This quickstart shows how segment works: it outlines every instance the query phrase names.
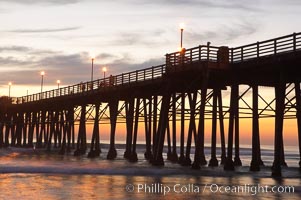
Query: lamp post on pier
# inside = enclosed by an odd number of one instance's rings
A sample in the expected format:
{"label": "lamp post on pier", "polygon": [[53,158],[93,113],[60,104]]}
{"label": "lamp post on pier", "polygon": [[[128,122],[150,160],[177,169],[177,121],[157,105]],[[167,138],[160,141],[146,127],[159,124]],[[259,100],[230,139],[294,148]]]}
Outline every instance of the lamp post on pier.
{"label": "lamp post on pier", "polygon": [[8,83],[9,89],[9,99],[11,95],[11,90],[12,82],[10,82]]}
{"label": "lamp post on pier", "polygon": [[42,99],[43,98],[42,94],[43,90],[44,78],[45,72],[43,71],[39,74],[41,74],[41,89],[40,98]]}
{"label": "lamp post on pier", "polygon": [[105,67],[102,68],[103,74],[103,78],[105,79],[107,68]]}
{"label": "lamp post on pier", "polygon": [[60,84],[61,83],[60,80],[57,80],[57,85],[59,90]]}
{"label": "lamp post on pier", "polygon": [[94,58],[95,60],[94,56],[91,56],[92,65],[91,68],[91,83],[93,80],[93,75],[94,71],[93,73],[94,69]]}
{"label": "lamp post on pier", "polygon": [[45,73],[43,70],[41,73],[41,94],[43,92],[43,88],[44,78]]}
{"label": "lamp post on pier", "polygon": [[185,24],[184,23],[180,23],[180,32],[181,36],[180,39],[181,37],[180,42],[180,47],[182,51],[183,45],[183,36],[184,26]]}

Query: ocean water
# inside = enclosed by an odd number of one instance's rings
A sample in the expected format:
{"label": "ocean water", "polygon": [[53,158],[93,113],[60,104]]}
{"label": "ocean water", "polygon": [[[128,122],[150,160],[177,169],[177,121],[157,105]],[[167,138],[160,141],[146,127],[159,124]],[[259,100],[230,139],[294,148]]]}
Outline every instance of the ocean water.
{"label": "ocean water", "polygon": [[[49,152],[42,150],[15,148],[0,149],[0,199],[103,199],[218,199],[301,199],[301,174],[298,169],[299,155],[296,147],[286,149],[286,161],[289,167],[282,167],[283,178],[279,179],[272,178],[270,169],[273,159],[273,152],[270,146],[262,149],[262,158],[266,166],[262,167],[260,172],[250,172],[249,167],[251,156],[251,149],[247,147],[241,148],[242,167],[237,167],[234,172],[224,171],[223,166],[213,167],[204,166],[199,170],[193,170],[189,167],[185,167],[166,161],[164,167],[155,167],[151,165],[144,158],[144,145],[138,145],[137,153],[139,159],[137,163],[132,163],[123,159],[124,145],[117,145],[118,157],[112,161],[106,160],[108,145],[102,145],[102,152],[100,157],[92,159],[85,156],[77,157],[71,155],[58,155],[57,150]],[[205,152],[209,162],[210,149],[206,147]]]}

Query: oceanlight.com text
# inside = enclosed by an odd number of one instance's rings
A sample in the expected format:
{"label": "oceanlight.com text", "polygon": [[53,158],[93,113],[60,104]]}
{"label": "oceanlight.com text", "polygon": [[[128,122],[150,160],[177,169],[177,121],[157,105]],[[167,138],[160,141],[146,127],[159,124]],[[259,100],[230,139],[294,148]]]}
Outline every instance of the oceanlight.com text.
{"label": "oceanlight.com text", "polygon": [[295,191],[294,186],[270,185],[259,185],[261,184],[253,185],[248,184],[240,185],[222,185],[213,183],[213,184],[200,185],[196,184],[178,184],[170,185],[159,183],[153,183],[151,184],[147,183],[142,184],[128,184],[125,188],[127,192],[132,192],[150,194],[160,194],[167,195],[170,193],[186,194],[189,193],[205,193],[220,194],[237,193],[241,193],[248,194],[253,196],[262,193],[294,193]]}

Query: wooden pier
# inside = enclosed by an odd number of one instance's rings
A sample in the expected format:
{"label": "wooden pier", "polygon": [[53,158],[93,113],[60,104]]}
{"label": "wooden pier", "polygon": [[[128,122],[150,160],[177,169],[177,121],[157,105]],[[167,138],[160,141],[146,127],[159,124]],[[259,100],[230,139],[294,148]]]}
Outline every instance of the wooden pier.
{"label": "wooden pier", "polygon": [[[301,98],[300,93],[301,69],[301,32],[285,36],[234,48],[210,46],[210,43],[189,49],[183,49],[179,52],[167,54],[165,64],[131,72],[40,93],[15,98],[1,97],[0,102],[0,147],[6,147],[10,146],[44,148],[49,150],[54,147],[60,148],[61,154],[74,149],[74,156],[86,154],[87,148],[86,122],[90,120],[93,124],[91,144],[88,154],[89,157],[97,157],[101,154],[100,141],[101,123],[110,123],[110,145],[107,159],[114,159],[117,155],[115,145],[116,123],[126,123],[126,136],[124,158],[134,162],[138,160],[136,150],[138,127],[138,123],[144,123],[145,133],[145,157],[154,165],[164,165],[163,148],[167,143],[167,160],[185,165],[190,165],[195,169],[199,169],[201,165],[218,166],[219,162],[216,155],[217,137],[220,137],[221,147],[220,164],[224,165],[224,170],[234,170],[236,166],[241,166],[239,142],[239,123],[241,116],[247,113],[252,120],[252,160],[250,164],[250,171],[258,171],[263,164],[260,151],[260,137],[259,123],[261,118],[270,117],[275,119],[274,163],[272,169],[272,176],[281,176],[281,166],[285,164],[283,138],[283,119],[292,118],[297,120],[299,148],[301,154]],[[204,151],[205,120],[212,120],[211,143],[211,158],[207,164]],[[271,102],[266,102],[257,90],[259,86],[275,87],[275,99]],[[248,105],[248,110],[242,110],[239,104],[245,94],[252,91],[252,105]],[[259,109],[258,104],[259,98],[267,103],[265,109]],[[230,107],[223,106],[224,98],[230,98]],[[223,97],[222,91],[231,90],[229,97]],[[177,152],[177,134],[180,138],[180,152]],[[248,85],[247,89],[241,92],[240,85]],[[227,118],[229,126],[225,127],[224,122]],[[75,125],[78,125],[78,132],[75,134]],[[191,151],[191,146],[195,146],[195,153]],[[228,130],[227,144],[225,134]],[[216,135],[219,129],[220,135]],[[193,153],[194,158],[189,157]]]}

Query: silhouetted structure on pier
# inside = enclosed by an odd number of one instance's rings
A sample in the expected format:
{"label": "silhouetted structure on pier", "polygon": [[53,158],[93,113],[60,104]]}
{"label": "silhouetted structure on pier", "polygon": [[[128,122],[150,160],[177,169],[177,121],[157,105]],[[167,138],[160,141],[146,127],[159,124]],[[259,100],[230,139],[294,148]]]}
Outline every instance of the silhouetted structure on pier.
{"label": "silhouetted structure on pier", "polygon": [[[205,120],[212,120],[212,133],[210,166],[217,166],[218,162],[216,153],[217,123],[219,125],[221,144],[221,162],[226,170],[234,170],[234,166],[241,165],[239,150],[239,119],[247,114],[252,118],[252,158],[250,170],[258,171],[263,164],[260,152],[259,121],[260,117],[275,117],[275,147],[274,162],[272,171],[274,176],[281,176],[281,165],[285,165],[283,141],[283,118],[297,118],[299,147],[301,142],[301,106],[300,89],[301,73],[299,69],[301,65],[301,32],[290,35],[239,47],[233,48],[204,45],[166,55],[166,64],[123,74],[41,93],[11,99],[6,97],[1,98],[0,122],[0,146],[13,146],[34,147],[39,148],[43,147],[49,149],[53,146],[61,148],[60,154],[75,148],[74,155],[83,155],[87,149],[86,120],[93,120],[94,125],[88,157],[95,157],[101,153],[100,142],[100,121],[109,122],[111,126],[110,137],[110,146],[107,158],[112,159],[116,158],[115,139],[116,123],[121,122],[126,122],[126,146],[124,157],[132,161],[137,161],[136,145],[139,123],[144,122],[146,151],[145,158],[150,160],[153,165],[164,165],[163,149],[166,138],[168,148],[167,159],[185,165],[192,165],[196,170],[207,163],[204,152]],[[275,87],[275,99],[271,102],[266,102],[258,92],[258,86]],[[247,104],[248,110],[242,110],[239,105],[239,101],[252,89],[252,106]],[[231,86],[230,107],[223,106],[223,97],[222,92]],[[229,119],[227,152],[226,152],[224,118]],[[193,164],[190,157],[191,153],[192,141],[194,141],[195,150]],[[258,102],[259,98],[266,103],[265,108],[259,109]],[[177,134],[180,134],[180,152],[177,152]],[[75,143],[75,122],[79,122],[77,138]],[[249,85],[245,91],[239,92],[239,85]],[[233,161],[233,140],[235,145]],[[189,123],[187,128],[185,123],[186,119]],[[275,101],[275,107],[271,106]],[[293,90],[295,94],[291,97]]]}

